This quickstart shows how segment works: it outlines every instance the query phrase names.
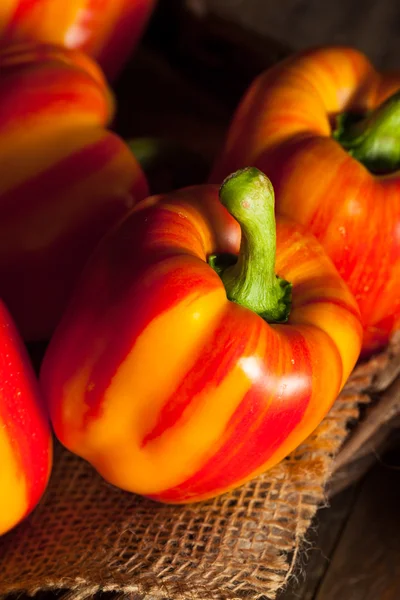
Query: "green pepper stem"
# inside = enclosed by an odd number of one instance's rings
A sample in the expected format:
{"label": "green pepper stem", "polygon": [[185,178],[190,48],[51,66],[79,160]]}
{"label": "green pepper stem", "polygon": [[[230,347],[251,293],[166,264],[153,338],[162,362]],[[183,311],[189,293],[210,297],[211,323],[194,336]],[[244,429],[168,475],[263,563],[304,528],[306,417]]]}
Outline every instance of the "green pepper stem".
{"label": "green pepper stem", "polygon": [[228,266],[220,274],[227,293],[228,299],[250,309],[269,322],[286,322],[289,316],[291,301],[291,284],[275,275],[276,239],[276,228],[274,212],[274,193],[272,185],[268,178],[256,168],[247,168],[238,171],[225,179],[220,190],[220,201],[241,226],[242,237],[238,260],[234,265]]}
{"label": "green pepper stem", "polygon": [[362,119],[354,120],[354,115],[344,113],[338,117],[337,128],[333,135],[338,142],[355,158],[367,167],[373,173],[390,173],[400,168],[400,91],[398,91],[374,110],[369,113]]}

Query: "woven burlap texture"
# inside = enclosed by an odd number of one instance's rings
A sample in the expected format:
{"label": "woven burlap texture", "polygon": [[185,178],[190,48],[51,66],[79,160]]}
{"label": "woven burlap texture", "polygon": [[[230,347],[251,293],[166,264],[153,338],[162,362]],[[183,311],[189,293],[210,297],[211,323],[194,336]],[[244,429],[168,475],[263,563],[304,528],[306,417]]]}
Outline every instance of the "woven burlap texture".
{"label": "woven burlap texture", "polygon": [[65,590],[70,598],[77,600],[91,596],[98,591],[117,591],[121,593],[138,594],[140,598],[211,600],[256,599],[272,599],[292,573],[307,530],[317,509],[324,501],[324,485],[332,469],[333,458],[347,434],[348,423],[358,417],[360,403],[369,401],[369,396],[363,392],[388,365],[391,352],[386,352],[365,364],[358,366],[329,414],[312,436],[285,460],[266,474],[232,492],[210,501],[184,506],[162,505],[119,490],[105,483],[90,466],[57,445],[54,468],[49,487],[42,502],[28,519],[0,540],[0,595],[16,592],[36,593],[41,590]]}

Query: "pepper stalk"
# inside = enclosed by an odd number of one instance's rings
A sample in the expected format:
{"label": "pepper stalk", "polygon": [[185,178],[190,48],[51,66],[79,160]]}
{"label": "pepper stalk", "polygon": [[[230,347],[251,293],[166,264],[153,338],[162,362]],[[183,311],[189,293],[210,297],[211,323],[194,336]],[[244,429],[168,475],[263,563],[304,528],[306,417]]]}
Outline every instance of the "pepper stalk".
{"label": "pepper stalk", "polygon": [[242,234],[239,255],[234,263],[216,255],[209,256],[209,263],[219,274],[224,284],[228,299],[250,309],[269,323],[281,323],[287,321],[290,313],[292,284],[275,274],[276,242],[276,227],[274,211],[274,192],[270,180],[257,168],[249,167],[240,170],[227,177],[220,188],[220,201],[240,225]]}
{"label": "pepper stalk", "polygon": [[338,116],[336,129],[333,133],[333,136],[349,154],[360,162],[370,171],[374,173],[390,173],[400,168],[400,89],[374,110],[370,112],[362,119],[351,113],[344,113]]}

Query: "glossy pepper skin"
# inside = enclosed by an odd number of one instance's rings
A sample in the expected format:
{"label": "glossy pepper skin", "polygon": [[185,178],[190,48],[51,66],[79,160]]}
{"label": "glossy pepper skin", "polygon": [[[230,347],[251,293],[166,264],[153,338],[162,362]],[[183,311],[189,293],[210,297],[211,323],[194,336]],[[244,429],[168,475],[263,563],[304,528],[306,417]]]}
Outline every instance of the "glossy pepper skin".
{"label": "glossy pepper skin", "polygon": [[93,61],[79,52],[52,46],[23,45],[7,48],[0,56],[0,292],[25,339],[31,340],[49,337],[60,317],[76,279],[89,255],[104,233],[122,218],[137,200],[147,196],[147,184],[141,169],[126,144],[115,134],[105,129],[114,112],[113,101],[102,74]]}
{"label": "glossy pepper skin", "polygon": [[392,332],[400,326],[400,170],[387,174],[374,174],[348,152],[333,136],[336,116],[345,112],[362,114],[379,106],[400,88],[400,73],[378,73],[363,54],[351,48],[328,47],[306,51],[291,57],[259,76],[247,91],[234,116],[222,154],[217,160],[210,179],[216,182],[235,169],[254,164],[270,177],[276,193],[276,210],[302,223],[315,234],[347,283],[359,303],[364,330],[363,354],[367,355],[385,346]]}
{"label": "glossy pepper skin", "polygon": [[249,309],[227,299],[224,283],[206,260],[215,253],[238,253],[241,240],[240,226],[218,199],[218,186],[191,187],[170,194],[151,197],[139,204],[121,226],[101,243],[84,272],[71,303],[47,350],[41,372],[41,382],[56,434],[65,446],[90,462],[112,484],[163,502],[182,503],[203,500],[235,487],[280,461],[316,427],[328,410],[356,362],[360,348],[361,330],[356,302],[315,239],[296,224],[280,217],[277,223],[277,249],[276,272],[293,283],[291,311],[288,324],[269,324]]}
{"label": "glossy pepper skin", "polygon": [[52,458],[52,444],[49,422],[36,378],[25,348],[12,320],[3,302],[0,301],[0,509],[0,536],[19,523],[36,505],[44,492],[50,474]]}
{"label": "glossy pepper skin", "polygon": [[109,77],[115,77],[120,70],[139,41],[157,0],[7,0],[0,3],[0,45],[5,46],[15,43],[26,42],[37,42],[61,45],[71,49],[81,50],[96,60]]}

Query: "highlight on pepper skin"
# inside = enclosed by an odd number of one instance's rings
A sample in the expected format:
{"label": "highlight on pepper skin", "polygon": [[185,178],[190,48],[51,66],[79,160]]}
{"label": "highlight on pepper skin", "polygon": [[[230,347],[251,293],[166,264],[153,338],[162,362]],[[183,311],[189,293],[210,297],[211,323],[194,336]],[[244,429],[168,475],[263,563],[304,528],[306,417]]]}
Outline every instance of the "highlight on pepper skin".
{"label": "highlight on pepper skin", "polygon": [[71,49],[81,50],[96,60],[109,78],[115,78],[137,45],[155,6],[157,0],[102,0],[94,2],[90,0],[37,0],[30,2],[23,0],[9,0],[0,2],[0,47],[23,42],[36,42],[61,45]]}
{"label": "highlight on pepper skin", "polygon": [[358,301],[364,330],[363,355],[368,355],[385,347],[394,331],[400,327],[400,132],[400,72],[379,73],[362,53],[355,49],[343,47],[327,47],[304,51],[291,57],[260,75],[252,84],[241,101],[234,116],[223,148],[214,166],[210,181],[216,183],[236,169],[252,164],[269,174],[276,193],[276,211],[303,223],[319,240]]}
{"label": "highlight on pepper skin", "polygon": [[39,501],[46,487],[50,473],[52,460],[52,444],[49,421],[36,379],[25,348],[4,304],[0,300],[0,474],[0,535],[4,534],[16,525],[32,511]]}
{"label": "highlight on pepper skin", "polygon": [[248,169],[223,184],[219,198],[217,186],[203,185],[143,200],[110,236],[103,240],[91,257],[68,308],[49,345],[42,366],[40,380],[56,435],[67,448],[90,462],[106,480],[119,487],[164,502],[182,503],[202,500],[230,490],[279,462],[314,430],[327,413],[358,359],[362,335],[358,308],[354,298],[315,238],[294,222],[278,216],[275,229],[273,191],[266,177],[255,169]]}
{"label": "highlight on pepper skin", "polygon": [[25,44],[4,49],[0,55],[0,292],[25,340],[48,339],[59,320],[73,286],[91,252],[104,234],[111,228],[141,199],[148,194],[147,182],[138,163],[123,140],[106,128],[114,115],[114,100],[101,71],[91,59],[80,52],[49,45]]}

